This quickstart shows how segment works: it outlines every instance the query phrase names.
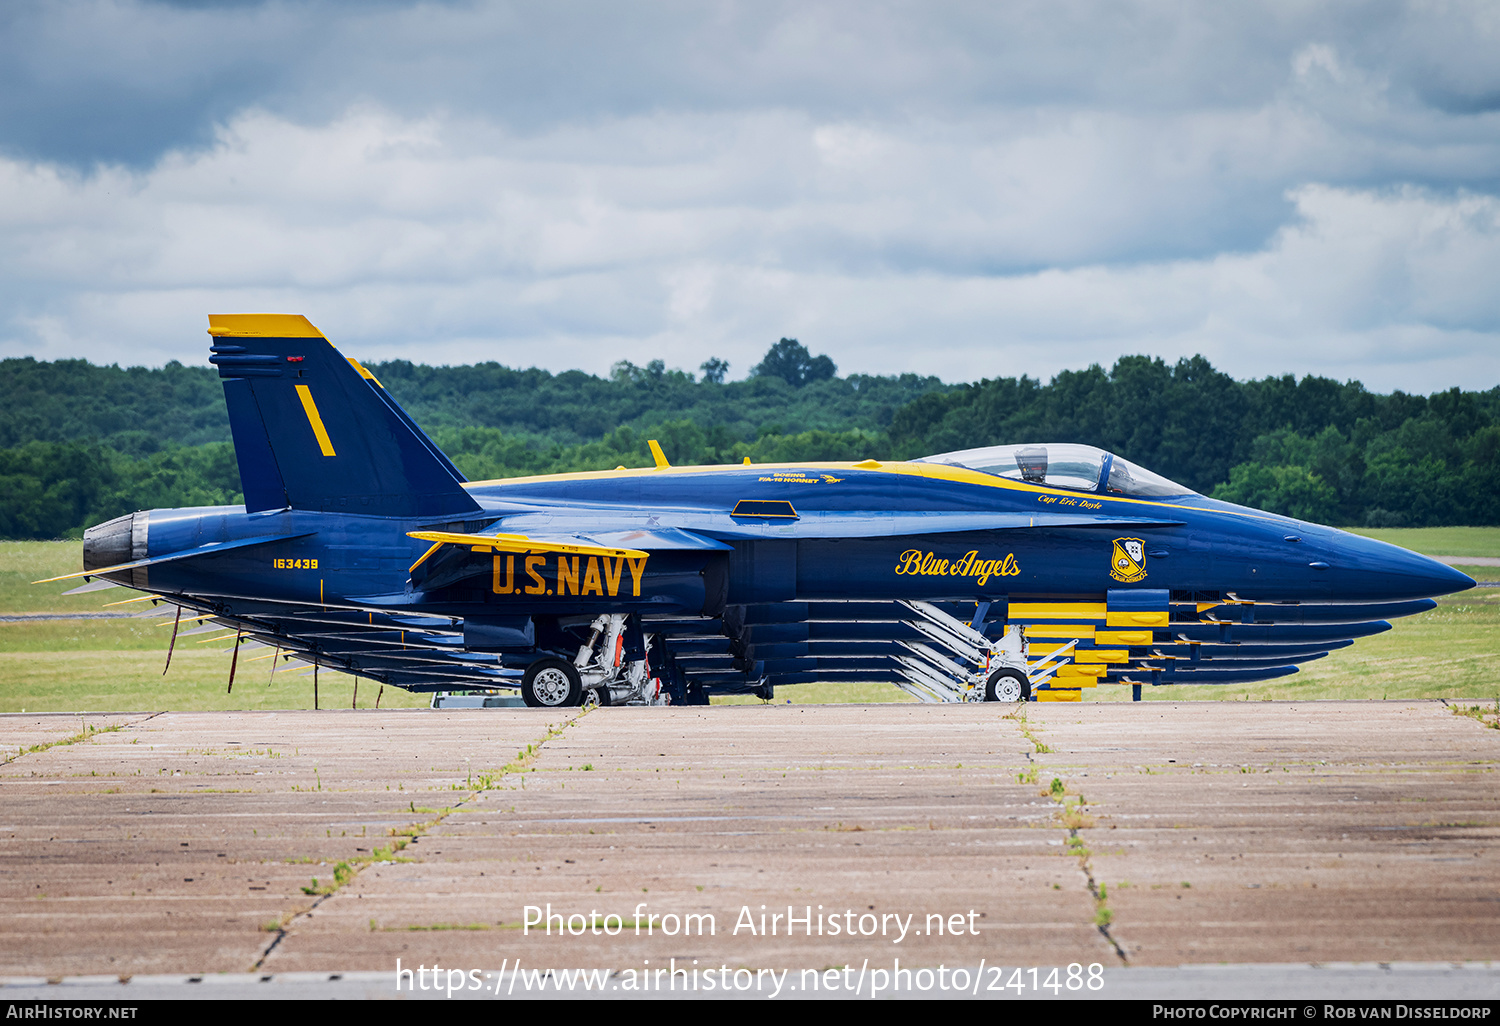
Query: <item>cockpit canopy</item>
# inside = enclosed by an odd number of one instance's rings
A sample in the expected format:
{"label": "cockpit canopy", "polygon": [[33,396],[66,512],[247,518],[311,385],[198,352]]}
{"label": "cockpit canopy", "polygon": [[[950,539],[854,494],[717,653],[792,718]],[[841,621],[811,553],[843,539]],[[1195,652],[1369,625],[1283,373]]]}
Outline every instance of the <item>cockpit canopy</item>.
{"label": "cockpit canopy", "polygon": [[1104,450],[1084,445],[1051,443],[990,446],[934,455],[914,461],[953,465],[1013,480],[1083,492],[1134,497],[1154,498],[1192,494],[1191,490]]}

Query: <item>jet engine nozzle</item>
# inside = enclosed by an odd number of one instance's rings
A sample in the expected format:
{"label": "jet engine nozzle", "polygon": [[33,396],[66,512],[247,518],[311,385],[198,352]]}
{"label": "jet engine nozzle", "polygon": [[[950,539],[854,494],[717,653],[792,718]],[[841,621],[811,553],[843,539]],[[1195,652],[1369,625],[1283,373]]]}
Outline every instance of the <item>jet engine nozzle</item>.
{"label": "jet engine nozzle", "polygon": [[98,570],[147,558],[148,552],[149,512],[143,511],[119,517],[87,529],[84,536],[83,555],[83,569]]}

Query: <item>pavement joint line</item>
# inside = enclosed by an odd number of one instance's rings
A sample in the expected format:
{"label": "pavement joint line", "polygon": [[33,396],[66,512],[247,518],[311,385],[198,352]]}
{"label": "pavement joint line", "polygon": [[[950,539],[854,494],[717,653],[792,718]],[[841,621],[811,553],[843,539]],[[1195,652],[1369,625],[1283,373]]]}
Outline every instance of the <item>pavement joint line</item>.
{"label": "pavement joint line", "polygon": [[[1113,916],[1107,904],[1107,892],[1101,891],[1101,886],[1094,877],[1089,860],[1091,853],[1079,833],[1080,829],[1093,825],[1093,821],[1083,813],[1084,799],[1080,793],[1078,803],[1070,804],[1066,801],[1067,787],[1061,777],[1054,777],[1049,788],[1042,793],[1061,805],[1054,813],[1056,820],[1068,830],[1067,850],[1077,857],[1096,910],[1094,926],[1115,952],[1122,966],[1129,967],[1129,958],[1123,946],[1112,934]],[[1031,732],[1024,705],[1002,718],[1012,720],[1037,753],[1054,751]],[[1024,751],[1027,761],[1037,768],[1032,751]],[[1025,774],[1029,782],[1036,783],[1036,772]]]}
{"label": "pavement joint line", "polygon": [[[479,774],[480,786],[474,788],[472,772],[466,780],[469,793],[441,810],[431,819],[399,829],[391,828],[391,837],[406,839],[393,841],[390,852],[391,857],[405,849],[412,839],[425,836],[454,813],[487,791],[498,789],[506,776],[520,774],[524,787],[524,775],[540,755],[543,745],[559,737],[591,710],[584,708],[558,725],[548,724],[546,732],[517,753],[517,757],[492,774]],[[367,867],[386,860],[378,856],[384,849],[372,848],[371,854],[361,859],[343,860],[335,867],[333,883],[308,906],[278,920],[276,935],[246,972],[258,973],[266,961],[288,935],[291,928],[297,921],[311,915],[318,907],[355,881]],[[350,871],[343,875],[338,872],[340,866]],[[304,893],[314,893],[304,887]]]}
{"label": "pavement joint line", "polygon": [[159,711],[147,715],[140,719],[104,727],[90,728],[83,720],[84,713],[79,716],[84,729],[77,733],[54,741],[44,742],[20,749],[13,755],[8,755],[0,762],[0,766],[8,765],[27,755],[43,753],[53,748],[71,745],[90,740],[98,734],[116,732],[138,725],[163,714]]}

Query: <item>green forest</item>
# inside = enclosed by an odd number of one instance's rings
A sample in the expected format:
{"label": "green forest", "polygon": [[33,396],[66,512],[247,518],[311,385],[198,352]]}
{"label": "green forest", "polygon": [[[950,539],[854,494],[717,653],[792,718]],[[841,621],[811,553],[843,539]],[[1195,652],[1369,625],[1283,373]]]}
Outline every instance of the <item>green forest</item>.
{"label": "green forest", "polygon": [[[1323,523],[1372,527],[1500,524],[1500,390],[1373,394],[1357,382],[1287,375],[1239,382],[1198,356],[1171,364],[1148,356],[1123,356],[1112,366],[1062,372],[1046,383],[1025,375],[954,385],[918,375],[839,374],[832,360],[782,338],[742,381],[724,381],[727,363],[711,358],[694,373],[621,361],[608,376],[504,367],[496,363],[438,368],[397,360],[368,367],[471,480],[652,464],[646,439],[657,438],[674,464],[909,458],[988,444],[1069,441],[1104,447],[1207,495]],[[136,509],[238,503],[240,486],[217,371],[173,362],[157,370],[18,358],[0,362],[0,537],[15,539],[79,537],[86,526]]]}

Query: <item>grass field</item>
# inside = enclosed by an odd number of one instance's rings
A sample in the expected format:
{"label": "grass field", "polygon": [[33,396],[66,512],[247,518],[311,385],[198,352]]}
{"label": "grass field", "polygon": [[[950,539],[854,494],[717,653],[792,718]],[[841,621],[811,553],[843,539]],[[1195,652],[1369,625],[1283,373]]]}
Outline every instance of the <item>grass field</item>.
{"label": "grass field", "polygon": [[[1143,688],[1143,697],[1153,700],[1370,699],[1438,698],[1500,700],[1500,588],[1478,588],[1439,599],[1437,608],[1427,613],[1395,620],[1392,630],[1307,664],[1294,676],[1256,684]],[[1446,527],[1399,529],[1349,529],[1356,533],[1430,555],[1449,557],[1500,557],[1500,527]],[[1500,566],[1459,565],[1459,569],[1479,581],[1500,581]],[[1130,700],[1129,688],[1098,688],[1086,693],[1086,700]]]}
{"label": "grass field", "polygon": [[[171,629],[171,612],[136,618],[85,619],[0,622],[0,712],[255,709],[311,709],[314,701],[312,676],[300,676],[304,669],[279,669],[272,681],[268,648],[241,651],[232,694],[226,692],[231,660],[228,641],[214,641],[222,631],[178,638],[169,674],[162,676]],[[0,615],[43,612],[110,613],[146,611],[147,602],[108,606],[138,595],[129,589],[117,588],[66,597],[60,595],[79,581],[32,585],[32,581],[77,571],[81,566],[81,542],[0,542]],[[358,708],[427,706],[429,699],[364,680],[358,683]],[[356,697],[353,677],[325,671],[319,673],[319,705],[324,708],[349,708]]]}
{"label": "grass field", "polygon": [[1465,555],[1492,558],[1500,557],[1500,527],[1436,527],[1432,528],[1347,528],[1349,532],[1387,542],[1432,556],[1456,557]]}
{"label": "grass field", "polygon": [[[225,694],[230,665],[229,643],[214,632],[179,638],[168,676],[161,675],[171,628],[166,614],[137,618],[0,621],[0,712],[312,708],[314,682],[300,670],[279,670],[271,680],[269,649],[242,650],[232,694]],[[1437,610],[1396,621],[1393,630],[1311,663],[1295,676],[1261,684],[1144,688],[1148,700],[1224,700],[1366,698],[1442,698],[1493,701],[1500,696],[1500,588],[1482,588],[1440,600]],[[80,542],[0,542],[0,615],[145,611],[146,602],[108,606],[136,595],[124,587],[66,597],[60,594],[78,582],[32,585],[32,581],[78,570],[82,554]],[[1500,528],[1360,529],[1364,534],[1433,555],[1500,557]],[[777,703],[904,702],[913,700],[889,684],[800,684],[778,689]],[[428,699],[361,680],[356,697],[360,708],[426,706]],[[326,708],[348,708],[355,699],[355,683],[347,674],[319,673],[319,704]],[[1084,692],[1088,701],[1128,701],[1130,688],[1105,686]],[[1460,567],[1479,580],[1500,580],[1500,567]],[[759,704],[759,698],[715,698],[715,704]]]}

